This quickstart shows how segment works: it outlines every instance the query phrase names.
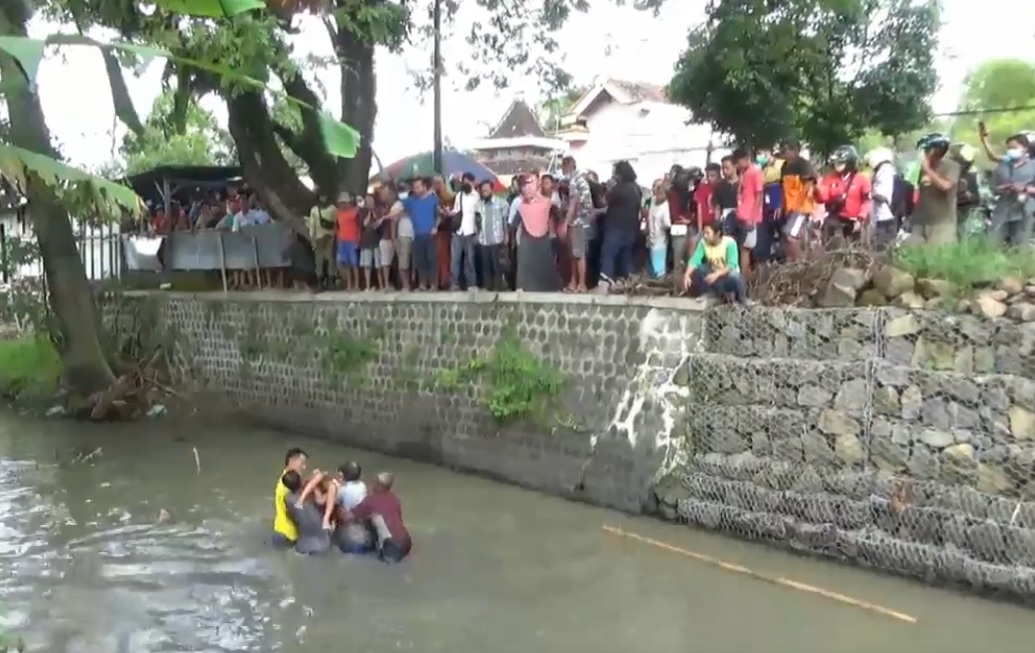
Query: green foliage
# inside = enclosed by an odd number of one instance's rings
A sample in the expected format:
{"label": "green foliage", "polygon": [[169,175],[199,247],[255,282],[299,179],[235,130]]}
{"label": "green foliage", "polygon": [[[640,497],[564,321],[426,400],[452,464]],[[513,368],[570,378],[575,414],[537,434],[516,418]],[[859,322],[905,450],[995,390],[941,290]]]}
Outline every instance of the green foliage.
{"label": "green foliage", "polygon": [[[365,369],[368,364],[377,359],[379,352],[379,343],[374,339],[356,338],[340,333],[329,333],[320,338],[318,356],[322,369],[333,385],[338,386],[344,379],[356,379],[356,374]],[[364,377],[358,379],[361,383],[365,383],[369,380]]]}
{"label": "green foliage", "polygon": [[829,152],[841,144],[853,142],[870,127],[887,134],[897,134],[921,127],[928,121],[929,99],[937,84],[932,61],[938,26],[937,3],[933,0],[792,0],[777,3],[770,0],[710,0],[704,24],[692,30],[669,87],[670,97],[691,109],[697,119],[709,122],[718,130],[750,144],[767,146],[787,136],[798,136],[811,145],[814,151]]}
{"label": "green foliage", "polygon": [[438,370],[435,375],[435,383],[445,389],[454,390],[479,383],[484,384],[486,391],[482,399],[483,406],[497,422],[507,422],[524,419],[545,420],[556,405],[566,380],[559,370],[534,355],[523,345],[513,328],[508,328],[489,355],[483,358],[475,358],[457,368]]}
{"label": "green foliage", "polygon": [[162,165],[206,166],[232,165],[236,157],[232,140],[228,132],[220,126],[212,113],[199,106],[193,98],[189,98],[182,124],[174,119],[174,93],[168,89],[157,97],[143,127],[143,134],[131,132],[124,137],[120,152],[125,160],[125,174],[130,175],[150,170]]}
{"label": "green foliage", "polygon": [[1030,248],[1010,249],[1004,248],[986,238],[972,237],[953,245],[904,247],[896,251],[893,265],[917,278],[930,278],[950,281],[961,289],[987,285],[1006,277],[1016,277],[1027,279],[1035,276],[1035,259]]}
{"label": "green foliage", "polygon": [[60,360],[51,342],[45,338],[29,336],[0,342],[0,394],[10,398],[29,397],[38,398],[49,397],[57,391],[61,376],[61,365]]}

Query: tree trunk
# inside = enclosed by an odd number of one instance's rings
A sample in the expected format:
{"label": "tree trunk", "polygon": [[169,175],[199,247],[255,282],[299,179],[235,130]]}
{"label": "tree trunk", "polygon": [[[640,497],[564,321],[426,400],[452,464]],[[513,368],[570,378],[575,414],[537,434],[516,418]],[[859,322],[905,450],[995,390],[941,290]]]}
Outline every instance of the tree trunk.
{"label": "tree trunk", "polygon": [[249,182],[266,204],[270,212],[276,219],[286,222],[296,221],[303,217],[316,202],[316,195],[302,183],[281,152],[275,136],[269,112],[262,94],[255,91],[242,91],[233,95],[229,94],[225,97],[228,109],[228,128],[235,142],[240,163]]}
{"label": "tree trunk", "polygon": [[376,97],[376,77],[373,44],[361,39],[352,31],[339,27],[336,34],[335,44],[341,72],[341,120],[356,129],[361,135],[361,144],[354,159],[342,160],[342,168],[346,189],[353,193],[365,193],[368,186],[372,157],[372,145],[374,126],[377,112]]}
{"label": "tree trunk", "polygon": [[[41,253],[51,308],[55,317],[58,333],[53,334],[63,365],[66,380],[72,393],[86,396],[108,388],[115,380],[101,345],[99,321],[67,211],[62,207],[55,192],[36,176],[30,175],[24,191],[29,203],[28,210]],[[58,156],[53,147],[38,97],[28,84],[8,83],[5,87],[10,128],[10,140],[13,145],[54,158]],[[29,11],[23,0],[3,0],[0,4],[0,35],[25,37]],[[21,76],[19,65],[9,56],[0,54],[0,74],[6,82],[13,82]]]}

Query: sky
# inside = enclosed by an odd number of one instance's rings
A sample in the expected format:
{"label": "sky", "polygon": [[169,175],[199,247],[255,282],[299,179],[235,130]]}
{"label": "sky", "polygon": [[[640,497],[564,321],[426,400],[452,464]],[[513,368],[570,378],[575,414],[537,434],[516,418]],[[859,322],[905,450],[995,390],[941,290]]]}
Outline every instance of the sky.
{"label": "sky", "polygon": [[[702,20],[705,0],[668,0],[659,17],[599,0],[588,14],[573,16],[559,34],[561,64],[573,75],[576,84],[588,84],[599,76],[661,84],[668,82],[689,28]],[[115,158],[124,128],[116,121],[102,59],[96,51],[81,46],[49,51],[39,71],[38,88],[52,136],[69,162],[91,171]],[[941,86],[932,103],[936,112],[952,111],[957,105],[965,74],[985,60],[1004,57],[1035,58],[1035,6],[1021,0],[943,0],[943,27],[940,34],[938,70]],[[411,51],[395,54],[379,51],[376,60],[378,79],[378,114],[372,146],[385,164],[432,146],[432,100],[430,91],[422,97],[412,86],[412,70],[425,70],[430,64],[430,54]],[[483,136],[499,120],[513,98],[520,94],[533,105],[540,96],[534,76],[516,74],[514,84],[502,91],[485,87],[469,93],[461,89],[462,81],[446,77],[443,98],[443,128],[445,137],[458,147]],[[144,117],[159,92],[162,62],[157,60],[139,76],[127,71],[126,80],[137,111]],[[330,41],[319,21],[308,17],[294,40],[297,55],[330,55]],[[338,106],[338,74],[335,68],[317,73],[331,108]],[[467,56],[467,47],[460,35],[446,40],[443,45],[444,65]],[[30,36],[42,37],[61,27],[36,19],[30,26]],[[225,122],[226,110],[219,98],[209,97],[202,104]],[[463,34],[463,25],[457,25],[456,33]]]}

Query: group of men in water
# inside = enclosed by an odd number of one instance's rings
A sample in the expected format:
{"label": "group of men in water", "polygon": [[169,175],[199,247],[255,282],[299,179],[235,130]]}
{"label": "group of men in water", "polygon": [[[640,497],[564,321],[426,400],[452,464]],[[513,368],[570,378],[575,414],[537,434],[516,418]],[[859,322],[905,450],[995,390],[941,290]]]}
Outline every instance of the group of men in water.
{"label": "group of men in water", "polygon": [[348,554],[376,554],[384,562],[401,562],[408,554],[413,544],[402,517],[401,503],[393,491],[394,476],[387,472],[379,473],[370,489],[364,481],[360,465],[354,461],[346,462],[333,475],[316,470],[305,480],[308,456],[301,448],[291,448],[285,456],[284,469],[279,478],[274,492],[274,545],[308,555],[328,553],[334,546]]}

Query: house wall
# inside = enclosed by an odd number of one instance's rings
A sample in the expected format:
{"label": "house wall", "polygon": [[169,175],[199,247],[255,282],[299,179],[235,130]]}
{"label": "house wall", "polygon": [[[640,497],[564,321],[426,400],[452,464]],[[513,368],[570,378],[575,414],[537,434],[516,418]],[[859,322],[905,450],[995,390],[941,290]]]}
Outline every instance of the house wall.
{"label": "house wall", "polygon": [[[594,170],[606,177],[614,162],[623,159],[630,161],[642,179],[647,180],[659,177],[669,170],[673,164],[703,167],[707,162],[709,141],[712,135],[710,127],[696,124],[686,125],[687,113],[685,108],[665,103],[647,101],[624,105],[612,102],[591,113],[586,121],[590,136],[584,145],[572,148],[579,159],[580,167]],[[726,152],[716,151],[711,158],[716,161]]]}

